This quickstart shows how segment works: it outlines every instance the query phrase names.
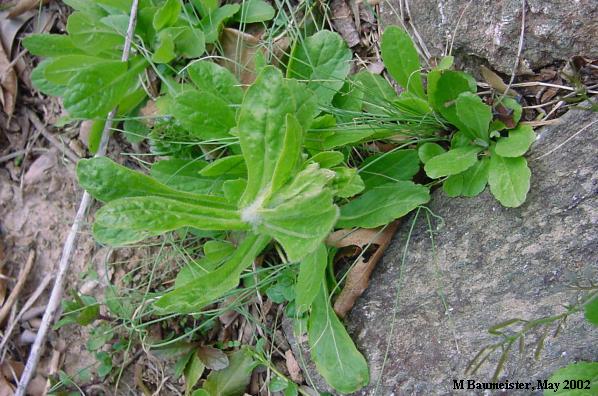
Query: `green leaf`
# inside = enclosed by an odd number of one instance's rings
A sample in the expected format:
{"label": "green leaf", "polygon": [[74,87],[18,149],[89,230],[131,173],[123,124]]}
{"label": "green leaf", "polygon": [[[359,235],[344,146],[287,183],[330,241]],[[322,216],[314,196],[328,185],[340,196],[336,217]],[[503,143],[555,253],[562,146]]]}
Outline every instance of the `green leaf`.
{"label": "green leaf", "polygon": [[326,151],[315,154],[310,160],[319,164],[321,168],[331,168],[342,163],[344,160],[344,154],[338,151]]}
{"label": "green leaf", "polygon": [[139,66],[129,68],[127,62],[118,62],[120,63],[100,64],[91,66],[75,74],[69,81],[69,87],[66,91],[63,99],[64,105],[72,117],[92,119],[98,117],[104,117],[110,111],[122,100],[124,96],[137,82],[137,71]]}
{"label": "green leaf", "polygon": [[208,91],[192,90],[181,93],[175,97],[174,104],[171,108],[172,114],[189,132],[205,140],[216,139],[220,139],[229,136],[229,132],[235,125],[235,111],[230,105],[221,98]]}
{"label": "green leaf", "polygon": [[129,142],[134,144],[139,143],[145,139],[149,134],[150,130],[146,124],[142,121],[137,119],[126,119],[123,124],[123,134]]}
{"label": "green leaf", "polygon": [[318,295],[312,306],[312,310],[308,320],[308,340],[311,350],[311,357],[320,373],[326,381],[330,385],[339,392],[348,394],[357,391],[369,383],[369,373],[367,363],[362,354],[358,351],[345,328],[331,308],[328,295],[322,282]]}
{"label": "green leaf", "polygon": [[175,36],[175,47],[177,52],[182,56],[186,58],[196,58],[201,56],[205,51],[205,37],[203,31],[199,29],[188,27],[190,26],[185,26],[180,28]]}
{"label": "green leaf", "polygon": [[492,119],[492,112],[490,106],[484,104],[481,98],[475,94],[470,92],[463,92],[456,98],[456,110],[457,116],[464,127],[462,131],[470,135],[473,140],[477,138],[487,142],[489,141],[488,130],[490,122]]}
{"label": "green leaf", "polygon": [[96,17],[82,13],[77,11],[69,16],[67,23],[66,29],[73,44],[84,51],[94,55],[103,52],[110,53],[115,58],[120,58],[120,52],[124,43],[124,37],[113,29],[100,22]]}
{"label": "green leaf", "polygon": [[584,313],[586,320],[595,326],[598,326],[598,297],[594,297],[593,299],[584,305]]}
{"label": "green leaf", "polygon": [[317,164],[310,164],[302,171],[288,184],[275,193],[265,207],[253,206],[246,207],[242,212],[242,219],[255,226],[259,232],[274,237],[283,247],[290,261],[298,261],[314,250],[325,238],[332,229],[338,216],[338,208],[333,204],[332,193],[326,186],[334,176],[334,172],[324,169],[318,169]]}
{"label": "green leaf", "polygon": [[[430,104],[437,111],[449,122],[462,130],[466,129],[457,114],[456,101],[460,94],[464,92],[476,93],[476,88],[475,81],[468,75],[462,72],[452,71],[443,71],[441,74],[438,70],[428,74],[429,83],[428,92]],[[432,76],[432,81],[429,80]]]}
{"label": "green leaf", "polygon": [[124,65],[119,61],[108,60],[93,56],[85,55],[64,55],[48,60],[44,75],[47,80],[55,84],[66,85],[73,76],[75,74],[86,69],[88,67],[100,64],[109,66],[109,67],[113,65],[117,67]]}
{"label": "green leaf", "polygon": [[112,327],[107,323],[103,323],[98,326],[93,328],[88,339],[86,343],[86,347],[88,351],[93,351],[97,350],[101,348],[113,338],[114,334]]}
{"label": "green leaf", "polygon": [[229,19],[238,12],[240,5],[238,4],[226,4],[217,8],[209,14],[204,16],[200,22],[200,26],[205,34],[205,42],[208,44],[212,44],[217,41],[222,27],[225,21]]}
{"label": "green leaf", "polygon": [[179,0],[166,0],[166,2],[159,8],[154,16],[153,25],[156,30],[160,30],[165,27],[174,25],[178,19],[181,12],[181,4]]}
{"label": "green leaf", "polygon": [[357,87],[363,94],[363,106],[365,111],[376,114],[384,114],[392,102],[397,99],[397,95],[394,89],[387,80],[381,76],[365,71],[361,71],[353,76],[353,78]]}
{"label": "green leaf", "polygon": [[252,86],[247,90],[239,113],[238,126],[239,139],[243,155],[247,164],[252,164],[248,169],[248,181],[247,188],[241,200],[241,206],[246,206],[255,201],[271,182],[282,151],[286,135],[285,131],[281,126],[286,124],[286,115],[294,112],[296,106],[291,99],[291,93],[285,83],[280,71],[272,66],[268,66],[263,69]]}
{"label": "green leaf", "polygon": [[203,389],[207,391],[210,396],[239,396],[243,395],[246,388],[249,384],[251,378],[251,374],[256,364],[248,350],[244,348],[233,353],[229,357],[230,363],[228,367],[222,370],[216,371],[212,371],[203,385]]}
{"label": "green leaf", "polygon": [[398,98],[393,101],[393,104],[398,108],[400,112],[404,114],[418,116],[422,116],[427,115],[432,113],[432,109],[428,103],[428,101],[421,98],[410,92],[403,92]]}
{"label": "green leaf", "polygon": [[161,183],[176,190],[189,192],[197,194],[214,194],[220,192],[225,178],[218,179],[200,176],[201,171],[206,165],[206,161],[196,160],[189,160],[173,158],[171,159],[158,161],[152,164],[151,172],[151,176]]}
{"label": "green leaf", "polygon": [[[212,205],[188,203],[176,200],[152,196],[142,197],[121,198],[110,202],[101,208],[96,214],[95,225],[106,228],[128,232],[139,233],[139,240],[152,236],[158,235],[184,227],[193,227],[203,230],[244,230],[248,228],[247,224],[241,220],[238,210],[216,208]],[[99,239],[106,234],[98,235],[94,231],[94,235],[99,242],[111,245],[121,245],[122,241],[111,239]]]}
{"label": "green leaf", "polygon": [[405,149],[377,155],[370,156],[364,162],[360,170],[360,175],[364,182],[367,190],[386,183],[402,180],[410,180],[420,169],[417,151],[412,149]]}
{"label": "green leaf", "polygon": [[454,61],[454,57],[449,55],[448,56],[444,56],[438,63],[436,69],[441,70],[446,70],[450,69],[453,65]]}
{"label": "green leaf", "polygon": [[300,264],[299,269],[299,273],[295,287],[295,301],[297,312],[300,314],[308,311],[320,291],[322,283],[325,278],[325,272],[328,262],[328,253],[325,244],[320,244],[315,250],[304,258]]}
{"label": "green leaf", "polygon": [[82,53],[73,43],[71,39],[68,35],[56,34],[33,34],[24,38],[22,42],[24,47],[27,48],[30,53],[37,56],[46,57],[55,57],[65,55],[70,55]]}
{"label": "green leaf", "polygon": [[190,394],[193,389],[201,377],[205,369],[205,365],[204,364],[195,351],[191,356],[191,357],[184,369],[185,387],[185,393],[186,395]]}
{"label": "green leaf", "polygon": [[460,174],[449,176],[443,184],[443,188],[449,197],[463,196],[472,197],[476,196],[482,192],[486,186],[488,179],[490,161],[488,157],[484,157],[473,166]]}
{"label": "green leaf", "polygon": [[477,153],[483,149],[477,146],[465,146],[452,149],[445,153],[431,158],[425,165],[424,169],[429,177],[435,179],[440,177],[458,174],[466,170],[472,166],[477,162]]}
{"label": "green leaf", "polygon": [[333,168],[332,169],[336,174],[332,184],[335,196],[343,198],[349,198],[363,191],[366,187],[356,168],[351,168],[342,166]]}
{"label": "green leaf", "polygon": [[522,157],[509,158],[493,153],[490,160],[490,166],[488,180],[492,194],[496,197],[501,204],[506,207],[517,207],[524,203],[529,190],[531,173],[527,165],[527,161]]}
{"label": "green leaf", "polygon": [[527,125],[519,125],[514,129],[509,130],[508,137],[499,139],[496,145],[495,150],[497,154],[503,157],[518,157],[524,155],[528,150],[536,138],[536,136],[531,126]]}
{"label": "green leaf", "polygon": [[442,154],[446,152],[446,151],[443,147],[436,143],[432,143],[428,142],[421,145],[418,149],[418,155],[422,163],[426,164],[432,158]]}
{"label": "green leaf", "polygon": [[289,382],[286,378],[278,376],[274,376],[270,381],[268,385],[268,388],[270,392],[279,392],[283,391],[289,386]]}
{"label": "green leaf", "polygon": [[210,163],[198,173],[204,176],[211,177],[221,177],[226,175],[235,176],[245,176],[247,173],[247,168],[244,159],[242,155],[231,155],[216,160]]}
{"label": "green leaf", "polygon": [[344,114],[340,113],[336,115],[340,122],[350,122],[361,113],[363,106],[364,92],[362,88],[357,86],[355,82],[351,80],[347,80],[338,92],[337,92],[332,101],[332,106],[337,109],[347,110],[348,114]]}
{"label": "green leaf", "polygon": [[201,61],[193,62],[187,69],[191,81],[202,91],[208,91],[218,96],[231,104],[241,104],[243,97],[243,91],[236,77],[227,69],[213,62],[205,61]]}
{"label": "green leaf", "polygon": [[[580,362],[576,363],[573,363],[554,372],[548,380],[548,382],[553,383],[560,384],[559,390],[549,389],[545,389],[543,393],[546,396],[550,395],[563,396],[587,396],[596,395],[598,392],[598,362]],[[565,380],[576,383],[580,380],[580,383],[589,384],[589,389],[576,389],[564,389]]]}
{"label": "green leaf", "polygon": [[234,20],[238,22],[245,23],[254,23],[267,21],[272,19],[275,15],[275,10],[270,4],[263,0],[246,0],[242,2],[240,11],[235,15]]}
{"label": "green leaf", "polygon": [[397,26],[391,26],[386,28],[382,36],[381,47],[382,59],[388,71],[401,87],[414,94],[422,98],[426,98],[424,91],[420,71],[421,68],[417,51],[408,33],[403,29]]}
{"label": "green leaf", "polygon": [[33,70],[31,74],[31,81],[34,87],[41,92],[53,96],[63,96],[66,88],[64,85],[58,84],[51,82],[47,79],[45,75],[47,67],[51,64],[52,60],[44,60],[36,66]]}
{"label": "green leaf", "polygon": [[276,163],[271,182],[271,187],[272,191],[277,191],[285,185],[297,171],[302,160],[301,155],[301,151],[303,139],[303,129],[295,117],[287,113],[285,123],[285,134],[284,139],[277,163]]}
{"label": "green leaf", "polygon": [[[201,202],[206,205],[213,205],[224,210],[233,208],[223,200],[218,198],[184,192],[173,189],[151,177],[122,166],[105,157],[80,160],[77,165],[77,173],[79,184],[96,199],[106,202],[127,197],[140,197],[153,196],[174,199],[191,203]],[[178,159],[158,166],[158,173],[179,164]]]}
{"label": "green leaf", "polygon": [[153,55],[152,60],[157,63],[168,63],[176,58],[175,43],[175,38],[173,32],[169,29],[165,29],[159,33],[158,38],[158,44],[157,44]]}
{"label": "green leaf", "polygon": [[173,313],[189,313],[198,312],[206,305],[223,296],[228,292],[238,286],[240,275],[244,269],[251,265],[256,256],[262,251],[269,241],[268,237],[249,234],[238,246],[228,261],[214,271],[201,276],[162,296],[153,306],[162,314]]}
{"label": "green leaf", "polygon": [[314,91],[320,105],[329,106],[334,96],[341,88],[350,69],[351,52],[342,37],[336,33],[326,30],[322,30],[317,33],[295,44],[287,68],[287,77],[307,81],[307,87]]}
{"label": "green leaf", "polygon": [[400,182],[389,183],[378,186],[371,189],[358,198],[341,207],[341,214],[336,226],[339,228],[349,228],[353,227],[372,228],[385,225],[394,220],[405,215],[415,208],[428,202],[430,198],[428,189],[424,186],[416,184],[410,181],[398,181]]}

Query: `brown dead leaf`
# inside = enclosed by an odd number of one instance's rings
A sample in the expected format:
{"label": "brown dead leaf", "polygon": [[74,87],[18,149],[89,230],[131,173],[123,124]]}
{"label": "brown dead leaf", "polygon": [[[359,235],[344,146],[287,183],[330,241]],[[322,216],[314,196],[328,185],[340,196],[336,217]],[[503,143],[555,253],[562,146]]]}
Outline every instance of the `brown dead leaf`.
{"label": "brown dead leaf", "polygon": [[197,355],[206,367],[212,370],[221,370],[229,366],[229,361],[228,357],[224,352],[219,349],[209,346],[202,346],[197,349]]}
{"label": "brown dead leaf", "polygon": [[222,61],[222,65],[228,69],[236,75],[241,83],[245,85],[251,84],[256,79],[255,62],[256,53],[260,50],[259,40],[253,36],[235,29],[224,28],[220,40],[223,49],[223,53],[227,60]]}
{"label": "brown dead leaf", "polygon": [[484,79],[488,84],[492,88],[502,94],[506,92],[511,96],[518,97],[519,95],[517,92],[509,88],[506,83],[502,80],[502,78],[492,71],[486,67],[482,65],[481,68],[481,73]]}
{"label": "brown dead leaf", "polygon": [[56,149],[52,148],[47,152],[39,157],[31,164],[24,177],[24,185],[31,185],[43,179],[49,169],[50,169],[56,165],[58,161],[58,153]]}
{"label": "brown dead leaf", "polygon": [[19,0],[13,7],[9,9],[8,18],[14,18],[24,13],[37,7],[39,7],[40,3],[46,4],[49,0]]}
{"label": "brown dead leaf", "polygon": [[326,244],[338,248],[352,246],[363,247],[369,244],[381,245],[384,240],[384,236],[379,228],[373,229],[359,229],[354,229],[356,230],[348,229],[342,229],[334,232],[329,235],[326,241]]}
{"label": "brown dead leaf", "polygon": [[[361,243],[361,247],[376,245],[378,246],[371,256],[367,257],[363,254],[351,268],[347,275],[344,287],[335,302],[334,309],[339,317],[344,318],[352,308],[356,301],[363,293],[367,288],[371,274],[377,263],[390,243],[400,222],[397,220],[382,229],[364,230],[357,230],[362,232],[360,236],[352,238],[355,243]],[[351,235],[347,235],[339,239],[347,241]],[[342,230],[347,234],[349,230]],[[370,233],[375,232],[375,234]]]}
{"label": "brown dead leaf", "polygon": [[0,100],[3,107],[4,111],[8,116],[12,116],[15,108],[17,93],[17,75],[2,45],[0,45],[0,89],[1,91]]}
{"label": "brown dead leaf", "polygon": [[292,380],[297,383],[302,383],[304,379],[301,373],[301,369],[293,354],[291,348],[285,352],[285,358],[286,366]]}
{"label": "brown dead leaf", "polygon": [[345,0],[333,0],[330,2],[330,6],[332,17],[332,23],[336,31],[339,32],[350,48],[354,47],[360,43],[360,38],[351,9]]}
{"label": "brown dead leaf", "polygon": [[0,376],[0,396],[13,396],[15,387],[2,376]]}

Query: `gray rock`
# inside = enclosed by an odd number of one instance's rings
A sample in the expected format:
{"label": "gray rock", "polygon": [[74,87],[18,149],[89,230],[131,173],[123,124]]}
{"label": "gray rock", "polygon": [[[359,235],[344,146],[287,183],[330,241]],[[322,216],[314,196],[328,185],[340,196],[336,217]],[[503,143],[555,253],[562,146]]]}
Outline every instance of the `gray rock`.
{"label": "gray rock", "polygon": [[[490,327],[514,317],[529,320],[564,313],[564,305],[573,302],[581,293],[571,289],[572,278],[598,280],[597,240],[596,225],[597,221],[598,165],[596,161],[598,114],[572,110],[563,117],[560,125],[541,128],[528,159],[532,172],[532,183],[527,202],[517,209],[503,208],[487,191],[475,198],[447,198],[440,189],[436,191],[430,204],[434,244],[430,238],[430,229],[425,211],[406,219],[373,275],[369,287],[353,309],[347,321],[350,333],[370,365],[371,385],[357,394],[364,395],[454,395],[453,379],[489,381],[499,360],[499,353],[494,353],[475,375],[464,374],[468,364],[483,347],[497,342],[500,338],[487,333]],[[598,360],[598,329],[589,325],[580,313],[569,317],[561,333],[554,338],[555,325],[530,332],[526,340],[526,350],[520,356],[517,344],[505,365],[500,380],[531,382],[548,378],[555,369],[580,360]],[[330,391],[311,365],[306,368],[315,386],[324,391]],[[548,335],[539,361],[534,359],[533,346],[546,331]],[[305,345],[300,350],[294,341],[294,352],[308,358]],[[542,394],[529,391],[520,394]]]}
{"label": "gray rock", "polygon": [[[469,63],[474,57],[485,60],[496,70],[510,75],[516,58],[521,26],[522,9],[520,0],[420,0],[408,2],[412,22],[433,57],[441,55],[450,42],[459,18],[463,14],[458,30],[455,35],[453,54]],[[550,0],[527,0],[524,49],[518,73],[522,74],[570,57],[576,55],[597,56],[598,52],[598,2],[594,0]],[[406,15],[405,0],[381,1],[381,18],[383,26],[401,24],[400,3],[403,3],[403,15]]]}
{"label": "gray rock", "polygon": [[[392,395],[438,395],[453,394],[453,379],[490,380],[500,354],[494,353],[475,375],[464,375],[468,363],[481,348],[500,339],[487,333],[490,327],[511,318],[533,319],[563,313],[565,305],[575,299],[579,293],[569,288],[571,275],[598,280],[597,239],[596,225],[597,221],[598,165],[596,158],[598,122],[578,134],[581,128],[598,120],[598,114],[571,110],[562,119],[561,125],[540,129],[538,139],[528,157],[533,179],[527,202],[517,209],[503,208],[487,191],[475,198],[447,198],[440,189],[435,192],[430,205],[434,244],[431,240],[426,211],[421,211],[412,231],[404,263],[402,259],[414,216],[406,220],[373,276],[368,289],[351,312],[348,321],[350,332],[369,363],[373,385],[359,394]],[[533,359],[533,345],[542,333],[534,330],[527,339],[527,350],[520,356],[516,345],[500,379],[525,382],[548,378],[555,369],[577,360],[598,360],[598,329],[587,324],[581,314],[571,316],[559,337],[551,337],[556,325],[545,328],[549,335],[539,361]]]}

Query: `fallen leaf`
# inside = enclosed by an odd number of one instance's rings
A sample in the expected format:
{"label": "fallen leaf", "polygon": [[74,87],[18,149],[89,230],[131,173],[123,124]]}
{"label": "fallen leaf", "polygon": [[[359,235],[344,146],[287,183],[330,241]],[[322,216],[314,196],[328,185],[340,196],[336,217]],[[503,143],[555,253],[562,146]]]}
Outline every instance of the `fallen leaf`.
{"label": "fallen leaf", "polygon": [[13,115],[17,94],[17,75],[8,58],[2,45],[0,45],[0,88],[1,92],[0,99],[5,113],[9,116]]}
{"label": "fallen leaf", "polygon": [[259,40],[255,37],[251,35],[232,28],[225,28],[222,32],[220,40],[223,50],[224,57],[228,58],[222,62],[222,65],[228,69],[239,78],[240,82],[245,85],[251,84],[256,79],[256,69],[255,56],[260,49]]}
{"label": "fallen leaf", "polygon": [[8,18],[14,18],[24,13],[37,7],[39,7],[40,3],[46,4],[49,0],[19,0],[13,7],[9,9]]}
{"label": "fallen leaf", "polygon": [[224,352],[219,349],[209,346],[202,346],[197,349],[197,355],[206,367],[212,370],[221,370],[229,366],[229,361],[228,357]]}
{"label": "fallen leaf", "polygon": [[297,383],[303,383],[303,377],[301,373],[301,369],[293,354],[291,348],[285,352],[285,358],[286,366],[292,380]]}
{"label": "fallen leaf", "polygon": [[484,79],[488,84],[492,88],[502,94],[506,92],[509,96],[519,97],[518,93],[512,89],[510,89],[507,85],[502,79],[502,78],[492,71],[486,67],[482,65],[481,68],[481,73]]}
{"label": "fallen leaf", "polygon": [[58,158],[57,151],[53,148],[39,157],[31,164],[24,177],[24,185],[30,185],[35,183],[43,179],[47,171],[57,164]]}
{"label": "fallen leaf", "polygon": [[345,0],[331,0],[330,5],[332,19],[332,23],[335,29],[343,38],[347,43],[350,48],[360,44],[360,37],[356,27],[352,11]]}
{"label": "fallen leaf", "polygon": [[371,274],[377,263],[390,243],[399,225],[399,221],[397,220],[385,227],[366,231],[373,231],[377,233],[373,235],[362,232],[358,235],[351,237],[347,230],[342,230],[347,234],[339,239],[337,235],[333,241],[338,242],[352,240],[355,244],[360,243],[362,248],[368,245],[378,245],[377,249],[370,256],[362,255],[352,267],[347,274],[345,284],[334,304],[334,310],[340,318],[344,318],[354,305],[356,301],[363,293],[367,288]]}

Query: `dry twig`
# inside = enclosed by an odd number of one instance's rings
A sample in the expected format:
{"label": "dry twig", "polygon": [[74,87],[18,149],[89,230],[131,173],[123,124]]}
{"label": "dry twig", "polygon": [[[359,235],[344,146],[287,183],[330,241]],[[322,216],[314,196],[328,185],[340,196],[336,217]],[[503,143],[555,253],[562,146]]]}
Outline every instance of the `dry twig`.
{"label": "dry twig", "polygon": [[31,271],[34,262],[35,256],[35,250],[30,250],[28,258],[24,267],[22,267],[19,273],[17,281],[13,289],[0,310],[0,324],[5,320],[22,289],[26,281],[28,275]]}

